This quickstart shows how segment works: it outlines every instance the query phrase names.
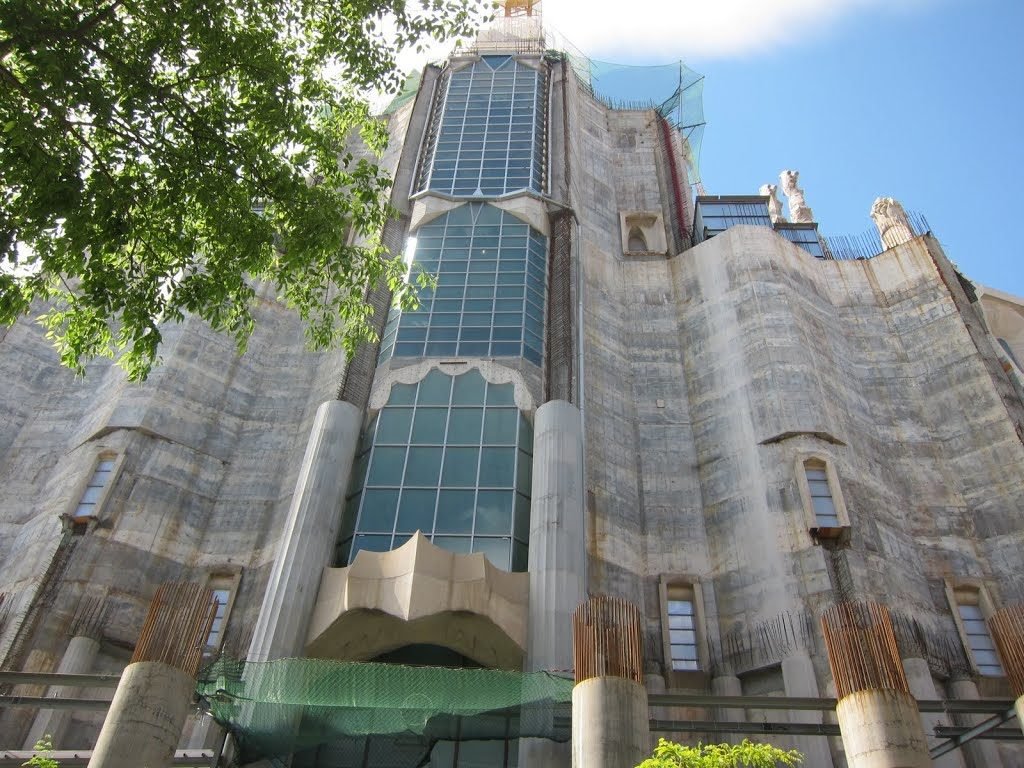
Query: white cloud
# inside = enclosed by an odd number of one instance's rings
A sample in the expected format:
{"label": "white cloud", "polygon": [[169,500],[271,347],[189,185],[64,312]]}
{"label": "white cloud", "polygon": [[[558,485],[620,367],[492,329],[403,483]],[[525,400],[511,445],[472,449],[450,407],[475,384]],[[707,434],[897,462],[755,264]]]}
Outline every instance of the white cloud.
{"label": "white cloud", "polygon": [[653,57],[703,57],[732,56],[805,42],[809,33],[819,34],[858,11],[890,12],[934,3],[938,0],[627,0],[542,0],[542,9],[545,25],[554,28],[585,54],[593,58],[638,59],[649,60]]}

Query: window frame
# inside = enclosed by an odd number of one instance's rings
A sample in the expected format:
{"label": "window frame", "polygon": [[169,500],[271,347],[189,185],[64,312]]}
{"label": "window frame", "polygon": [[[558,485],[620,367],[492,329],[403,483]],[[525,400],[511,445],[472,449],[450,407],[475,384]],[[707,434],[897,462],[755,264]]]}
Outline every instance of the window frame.
{"label": "window frame", "polygon": [[[944,585],[948,604],[963,648],[973,673],[982,681],[1000,681],[1006,679],[1005,666],[992,637],[988,622],[998,608],[985,582],[979,579],[967,578],[950,579],[946,578]],[[961,606],[976,606],[980,609],[988,635],[993,645],[995,656],[999,664],[1001,674],[995,675],[983,673],[977,661],[959,610]]]}
{"label": "window frame", "polygon": [[203,656],[207,658],[216,657],[220,652],[223,645],[227,627],[230,620],[232,611],[238,594],[242,572],[240,568],[228,566],[210,572],[206,577],[205,586],[213,591],[222,590],[228,590],[228,598],[216,641],[213,645],[209,642],[212,631],[208,634],[202,650]]}
{"label": "window frame", "polygon": [[[91,459],[86,472],[81,473],[68,500],[65,510],[59,517],[74,530],[82,526],[92,526],[102,520],[102,513],[113,488],[117,483],[124,460],[124,454],[112,449],[100,448],[91,454]],[[113,463],[108,480],[102,488],[94,505],[93,515],[77,515],[78,508],[99,466],[100,462],[113,459]]]}
{"label": "window frame", "polygon": [[[832,459],[820,453],[803,453],[796,458],[794,473],[796,477],[807,530],[816,544],[825,539],[841,544],[849,543],[851,525],[837,470]],[[824,527],[819,525],[807,476],[807,469],[824,469],[833,504],[836,511],[839,524],[837,527]]]}
{"label": "window frame", "polygon": [[[702,586],[699,579],[692,575],[684,574],[665,574],[659,578],[659,593],[660,619],[663,651],[663,666],[666,683],[669,688],[688,688],[705,686],[709,680],[710,658],[707,637]],[[697,656],[697,670],[675,670],[672,666],[672,658],[668,604],[669,600],[689,600],[693,603],[695,641]]]}

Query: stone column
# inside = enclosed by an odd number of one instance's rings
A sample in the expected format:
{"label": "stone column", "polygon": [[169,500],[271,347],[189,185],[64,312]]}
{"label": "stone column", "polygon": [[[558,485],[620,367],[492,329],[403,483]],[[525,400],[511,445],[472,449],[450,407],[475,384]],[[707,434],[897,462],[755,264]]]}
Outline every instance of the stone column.
{"label": "stone column", "polygon": [[573,633],[576,683],[572,697],[572,768],[631,768],[649,756],[651,746],[647,694],[643,684],[643,671],[640,614],[635,605],[617,598],[595,597],[579,606],[573,617]]}
{"label": "stone column", "polygon": [[849,768],[928,768],[932,765],[916,702],[911,695],[900,657],[888,610],[880,604],[869,602],[844,602],[831,607],[822,615],[822,626],[839,700],[836,711]]}
{"label": "stone column", "polygon": [[[530,598],[526,671],[556,670],[567,671],[573,669],[572,614],[585,597],[584,567],[586,554],[585,545],[582,476],[582,423],[579,408],[565,401],[553,400],[539,407],[535,415],[529,551]],[[520,743],[520,764],[526,768],[563,768],[569,763],[569,746],[544,739],[523,739]],[[551,714],[537,711],[528,716],[549,718]]]}
{"label": "stone column", "polygon": [[[812,661],[807,651],[802,648],[796,648],[781,664],[785,692],[787,696],[816,698],[820,695]],[[809,766],[831,768],[833,762],[827,739],[822,736],[791,736],[795,748],[804,755],[804,765]],[[822,724],[822,712],[795,710],[789,713],[789,721],[793,723],[803,723]]]}
{"label": "stone column", "polygon": [[[72,711],[65,709],[50,710],[42,708],[34,719],[23,748],[30,751],[41,739],[48,737],[55,749],[65,749],[63,742],[64,733],[71,719]],[[100,647],[99,639],[93,637],[83,636],[76,636],[71,639],[57,669],[58,674],[87,674],[91,672]],[[74,698],[80,695],[81,689],[77,687],[63,686],[51,686],[48,696],[55,698]]]}
{"label": "stone column", "polygon": [[[962,747],[966,762],[969,768],[988,768],[992,766],[999,766],[1001,762],[997,744],[993,741],[982,739],[974,739]],[[952,678],[949,683],[949,691],[952,698],[958,700],[977,700],[981,698],[976,683],[970,677]],[[967,714],[958,716],[958,725],[972,727],[988,719],[989,715],[971,715]]]}
{"label": "stone column", "polygon": [[192,702],[195,679],[185,671],[161,662],[137,662],[126,666],[89,762],[89,768],[163,768],[172,764],[175,749]]}
{"label": "stone column", "polygon": [[[721,674],[711,678],[711,693],[717,696],[742,696],[742,684],[739,678],[733,675]],[[746,719],[745,710],[741,708],[718,707],[715,715],[716,719],[725,722],[741,722]],[[722,741],[736,741],[743,736],[738,734],[728,734],[728,738],[723,738]]]}
{"label": "stone column", "polygon": [[[936,689],[930,667],[925,659],[918,657],[906,657],[901,660],[908,682],[911,695],[917,700],[935,700],[941,698]],[[935,760],[934,765],[938,768],[964,768],[965,764],[959,750],[955,750]],[[923,713],[921,717],[926,739],[934,733],[936,726],[945,725],[944,717],[937,713]],[[931,739],[937,744],[937,740]]]}
{"label": "stone column", "polygon": [[214,615],[214,605],[212,591],[197,584],[173,583],[161,586],[154,598],[131,661],[123,672],[89,762],[89,768],[169,768],[194,696],[196,675],[202,652]]}
{"label": "stone column", "polygon": [[270,576],[248,654],[249,661],[262,661],[303,655],[309,623],[324,568],[331,564],[353,461],[358,444],[362,422],[362,412],[349,402],[330,401],[321,405],[317,411],[285,523],[279,541],[277,554]]}

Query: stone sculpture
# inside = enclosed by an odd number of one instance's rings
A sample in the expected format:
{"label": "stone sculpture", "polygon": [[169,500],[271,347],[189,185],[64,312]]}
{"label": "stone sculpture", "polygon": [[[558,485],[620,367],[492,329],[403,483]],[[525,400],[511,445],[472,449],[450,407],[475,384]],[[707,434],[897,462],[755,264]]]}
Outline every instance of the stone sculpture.
{"label": "stone sculpture", "polygon": [[785,170],[779,175],[783,191],[787,198],[789,206],[790,220],[794,223],[814,223],[814,218],[813,212],[806,204],[803,190],[797,184],[800,172],[792,170]]}
{"label": "stone sculpture", "polygon": [[769,184],[763,184],[759,189],[759,194],[768,197],[768,207],[770,219],[773,224],[781,222],[784,223],[788,221],[783,212],[782,205],[777,196],[777,185]]}
{"label": "stone sculpture", "polygon": [[875,200],[871,209],[871,216],[878,230],[883,247],[887,249],[913,239],[914,235],[909,219],[902,205],[892,197],[880,197]]}

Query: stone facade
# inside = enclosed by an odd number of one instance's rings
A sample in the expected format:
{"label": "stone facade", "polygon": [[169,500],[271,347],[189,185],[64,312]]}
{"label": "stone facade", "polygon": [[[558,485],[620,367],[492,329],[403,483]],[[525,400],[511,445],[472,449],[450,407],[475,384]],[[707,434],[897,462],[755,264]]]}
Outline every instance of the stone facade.
{"label": "stone facade", "polygon": [[[546,307],[573,331],[577,369],[557,398],[578,424],[548,442],[571,447],[534,452],[533,506],[562,538],[553,546],[543,525],[530,532],[531,572],[509,575],[482,563],[481,555],[447,555],[418,537],[403,555],[362,554],[359,566],[331,561],[310,616],[315,656],[367,659],[417,635],[386,627],[430,613],[428,641],[444,638],[443,611],[461,612],[459,653],[473,648],[475,630],[494,652],[480,662],[522,668],[531,659],[565,659],[569,633],[537,632],[538,604],[565,607],[558,580],[585,582],[585,591],[626,598],[641,607],[647,689],[827,696],[832,682],[816,616],[836,600],[869,597],[918,622],[933,637],[962,639],[950,596],[959,584],[998,606],[1023,599],[1018,578],[1024,541],[1024,408],[1019,360],[1024,360],[1024,301],[965,281],[931,236],[911,238],[866,261],[817,260],[767,227],[736,226],[693,247],[672,226],[676,202],[664,138],[654,111],[611,109],[592,97],[561,61],[548,61],[551,103],[547,105],[547,190],[502,196],[499,207],[550,236],[536,218],[571,209],[577,226],[571,237],[572,295],[583,304]],[[3,669],[56,671],[71,638],[66,632],[83,597],[103,598],[108,614],[91,672],[123,669],[154,590],[164,580],[227,578],[234,584],[221,650],[241,657],[250,647],[281,542],[318,409],[342,393],[371,426],[395,383],[412,386],[433,371],[485,370],[488,383],[514,383],[514,403],[531,423],[544,405],[545,369],[521,358],[393,358],[375,368],[376,349],[364,350],[348,371],[341,352],[305,352],[300,324],[261,289],[255,334],[245,355],[193,319],[166,330],[162,364],[144,385],[129,384],[115,367],[95,361],[81,380],[60,368],[39,327],[26,319],[0,335],[0,379],[8,385],[0,410],[0,590],[5,596],[0,641]],[[439,72],[429,68],[419,97],[391,117],[393,144],[384,164],[396,175],[397,240],[466,201],[410,191]],[[688,590],[698,620],[695,668],[675,669],[665,610],[676,590]],[[927,658],[937,696],[956,698],[970,677],[985,696],[1009,695],[1004,681],[935,653]],[[831,497],[842,501],[841,536],[819,539],[804,467],[826,467]],[[74,520],[75,509],[100,456],[116,461],[93,520]],[[779,746],[799,746],[821,766],[847,764],[839,739],[778,737]],[[101,715],[75,713],[57,745],[88,749],[96,741]],[[967,768],[1020,765],[1019,748],[989,745],[965,756]],[[21,745],[36,713],[7,708],[0,718],[0,745]],[[538,749],[534,765],[567,765],[567,751]],[[584,525],[562,525],[564,506],[582,506]],[[437,588],[430,612],[407,598]],[[646,250],[628,247],[635,222],[641,222]],[[758,643],[769,627],[790,627],[783,639]],[[344,488],[322,506],[343,516]],[[374,613],[374,633],[347,611]],[[684,183],[682,209],[692,222],[693,207]],[[672,709],[659,718],[705,717]],[[385,592],[401,581],[405,603]],[[492,592],[501,604],[473,608]],[[443,592],[445,577],[467,592]]]}

